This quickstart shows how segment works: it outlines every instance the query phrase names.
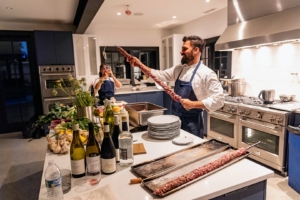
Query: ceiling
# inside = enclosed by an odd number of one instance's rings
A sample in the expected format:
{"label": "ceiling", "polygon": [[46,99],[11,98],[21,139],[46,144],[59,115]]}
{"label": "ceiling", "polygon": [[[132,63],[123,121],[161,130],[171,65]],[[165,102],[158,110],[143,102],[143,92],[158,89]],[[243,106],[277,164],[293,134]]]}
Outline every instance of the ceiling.
{"label": "ceiling", "polygon": [[[91,25],[123,27],[155,28],[164,29],[169,29],[188,22],[221,9],[227,7],[227,0],[211,0],[207,4],[205,0],[105,0],[99,10],[91,21]],[[27,0],[23,1],[17,0],[0,0],[0,22],[12,22],[45,23],[68,24],[73,24],[79,0]],[[130,16],[125,15],[126,5],[129,5],[128,9],[132,12]],[[140,16],[136,16],[135,13],[144,13]],[[214,9],[213,11],[206,13],[204,12]],[[117,15],[117,11],[121,13],[121,15]],[[8,10],[7,7],[13,8]],[[176,19],[172,18],[176,15]]]}

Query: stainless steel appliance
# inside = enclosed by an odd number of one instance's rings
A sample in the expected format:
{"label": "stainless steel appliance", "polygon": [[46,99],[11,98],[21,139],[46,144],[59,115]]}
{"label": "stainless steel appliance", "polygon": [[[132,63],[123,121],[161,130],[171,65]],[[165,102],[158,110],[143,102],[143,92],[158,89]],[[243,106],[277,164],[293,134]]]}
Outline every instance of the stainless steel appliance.
{"label": "stainless steel appliance", "polygon": [[67,94],[60,90],[57,90],[57,94],[55,97],[52,93],[52,91],[57,83],[61,80],[60,79],[64,80],[65,85],[64,83],[63,87],[69,90],[71,89],[68,75],[73,75],[71,76],[75,77],[75,66],[71,65],[62,65],[54,66],[56,65],[52,65],[50,66],[39,66],[39,70],[40,84],[43,103],[43,110],[44,114],[47,114],[51,109],[55,102],[58,102],[64,104],[70,105],[73,103],[70,99]]}
{"label": "stainless steel appliance", "polygon": [[246,148],[255,142],[260,141],[261,143],[254,147],[248,150],[251,152],[250,157],[260,162],[280,171],[284,174],[287,172],[286,157],[287,130],[285,127],[288,123],[290,112],[276,110],[265,107],[254,106],[242,104],[239,107],[240,118],[238,132],[239,132],[238,143],[238,148],[242,147]]}
{"label": "stainless steel appliance", "polygon": [[[215,112],[208,114],[208,121],[207,125],[208,129],[207,133],[208,137],[227,142],[234,146],[234,141],[236,140],[237,147],[247,147],[255,142],[260,141],[261,143],[257,146],[249,150],[251,153],[250,158],[269,166],[279,171],[285,176],[287,172],[286,156],[287,140],[287,131],[286,127],[289,123],[293,110],[300,108],[300,103],[293,102],[288,102],[274,101],[273,104],[265,104],[262,100],[257,97],[242,96],[238,97],[229,96],[225,96],[225,103],[223,108]],[[228,115],[228,113],[232,113],[229,118],[221,118],[217,115]],[[235,133],[224,137],[224,132]],[[232,127],[236,127],[233,132]],[[227,139],[231,137],[231,141]],[[232,120],[233,116],[235,120]]]}
{"label": "stainless steel appliance", "polygon": [[275,94],[275,90],[263,90],[259,93],[258,97],[263,101],[264,101],[265,104],[272,104],[274,101]]}
{"label": "stainless steel appliance", "polygon": [[237,148],[238,146],[238,123],[239,119],[238,112],[238,108],[237,103],[225,102],[224,106],[220,109],[214,112],[208,113],[207,122],[207,136],[210,140],[212,138],[228,143],[232,146]]}

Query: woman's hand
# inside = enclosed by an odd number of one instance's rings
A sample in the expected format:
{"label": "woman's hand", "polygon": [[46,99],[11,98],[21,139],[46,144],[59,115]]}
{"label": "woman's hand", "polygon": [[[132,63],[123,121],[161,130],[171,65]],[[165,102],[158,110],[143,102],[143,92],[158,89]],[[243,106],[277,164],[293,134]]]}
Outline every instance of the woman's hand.
{"label": "woman's hand", "polygon": [[113,73],[111,69],[107,69],[106,72],[108,75],[108,76],[112,77],[110,76],[113,76]]}

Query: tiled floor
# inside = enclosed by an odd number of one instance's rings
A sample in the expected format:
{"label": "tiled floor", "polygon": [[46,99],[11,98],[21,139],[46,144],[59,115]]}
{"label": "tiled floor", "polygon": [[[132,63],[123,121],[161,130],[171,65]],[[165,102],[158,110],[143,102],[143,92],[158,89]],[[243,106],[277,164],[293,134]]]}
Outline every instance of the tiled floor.
{"label": "tiled floor", "polygon": [[[8,134],[0,134],[0,141],[1,152],[0,161],[0,200],[37,200],[38,198],[39,191],[42,173],[47,142],[45,137],[28,142],[29,139],[23,139],[21,133],[12,133]],[[288,186],[287,177],[283,177],[276,174],[271,178],[267,180],[267,200],[300,200],[300,194]]]}

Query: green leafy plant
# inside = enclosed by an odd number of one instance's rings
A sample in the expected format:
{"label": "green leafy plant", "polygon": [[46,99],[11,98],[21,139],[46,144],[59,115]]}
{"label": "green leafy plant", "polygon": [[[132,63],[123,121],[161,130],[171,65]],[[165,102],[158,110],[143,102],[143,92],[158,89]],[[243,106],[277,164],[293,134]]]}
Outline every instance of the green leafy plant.
{"label": "green leafy plant", "polygon": [[[72,129],[73,124],[78,124],[80,129],[85,130],[89,130],[88,125],[88,123],[93,122],[89,119],[87,118],[83,118],[75,119],[75,118],[71,120],[73,121],[67,122],[62,124],[62,127],[69,129]],[[100,126],[99,128],[98,124],[94,123],[94,130],[97,132],[99,132]]]}
{"label": "green leafy plant", "polygon": [[[82,79],[78,80],[71,75],[69,75],[68,78],[68,83],[65,83],[63,79],[61,79],[57,82],[52,91],[52,93],[55,97],[57,94],[57,89],[58,89],[62,91],[69,96],[73,103],[73,105],[77,105],[75,106],[80,107],[90,106],[95,105],[93,104],[99,100],[96,97],[92,96],[91,95],[89,91],[84,91],[84,89],[83,89],[86,85],[86,79],[84,78],[80,78]],[[67,85],[71,87],[70,91],[67,87]]]}
{"label": "green leafy plant", "polygon": [[54,106],[48,114],[43,115],[39,116],[38,120],[35,123],[36,126],[40,126],[44,124],[50,123],[52,120],[61,119],[69,119],[71,120],[75,118],[76,116],[76,110],[74,106],[70,107],[59,103],[60,102],[56,102]]}

